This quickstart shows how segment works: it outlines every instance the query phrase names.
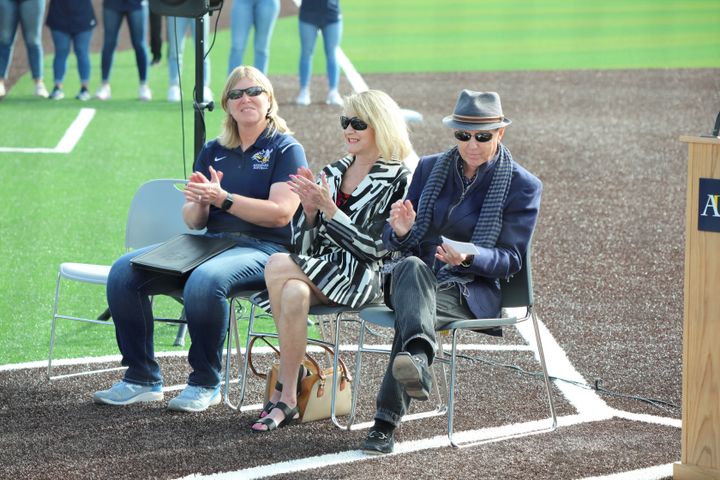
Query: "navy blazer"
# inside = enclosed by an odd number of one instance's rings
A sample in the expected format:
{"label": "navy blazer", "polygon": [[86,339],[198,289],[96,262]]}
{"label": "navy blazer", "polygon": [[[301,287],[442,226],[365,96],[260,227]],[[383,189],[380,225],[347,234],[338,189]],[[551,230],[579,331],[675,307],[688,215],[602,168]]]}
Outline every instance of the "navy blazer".
{"label": "navy blazer", "polygon": [[[522,258],[527,250],[538,217],[542,187],[541,181],[513,160],[511,185],[504,206],[502,228],[495,247],[485,248],[478,245],[480,253],[475,255],[470,268],[454,267],[458,273],[473,273],[476,277],[463,291],[470,309],[477,318],[487,318],[499,316],[501,308],[501,295],[499,279],[508,278],[520,270]],[[434,207],[431,225],[419,245],[405,245],[403,241],[399,240],[388,223],[384,228],[383,241],[390,251],[409,250],[436,271],[444,264],[435,258],[436,247],[442,243],[441,234],[453,240],[470,242],[483,202],[488,190],[498,160],[493,160],[462,196],[463,188],[459,171],[453,165]],[[444,153],[439,153],[421,158],[413,176],[407,197],[417,211],[419,199],[434,164]]]}

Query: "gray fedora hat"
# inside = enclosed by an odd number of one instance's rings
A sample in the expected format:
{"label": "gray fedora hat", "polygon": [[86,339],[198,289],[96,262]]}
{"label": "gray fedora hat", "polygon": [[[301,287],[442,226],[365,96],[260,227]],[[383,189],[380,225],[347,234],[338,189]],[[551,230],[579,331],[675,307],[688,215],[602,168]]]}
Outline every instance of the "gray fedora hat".
{"label": "gray fedora hat", "polygon": [[445,117],[442,122],[448,128],[464,130],[491,130],[506,126],[512,123],[510,119],[506,118],[503,114],[499,95],[495,92],[478,92],[465,89],[459,95],[453,114]]}

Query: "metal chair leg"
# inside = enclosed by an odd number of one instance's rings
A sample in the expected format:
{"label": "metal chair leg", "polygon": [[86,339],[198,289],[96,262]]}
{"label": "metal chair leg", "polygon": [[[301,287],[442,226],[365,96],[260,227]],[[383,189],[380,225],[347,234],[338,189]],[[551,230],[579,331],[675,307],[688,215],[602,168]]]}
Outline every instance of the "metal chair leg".
{"label": "metal chair leg", "polygon": [[542,368],[550,412],[552,420],[551,424],[550,431],[555,430],[557,426],[557,420],[554,402],[551,391],[551,384],[547,368],[544,352],[542,345],[537,317],[535,313],[531,311],[531,316],[533,324],[538,352],[538,354]]}
{"label": "metal chair leg", "polygon": [[[178,327],[178,329],[175,340],[172,345],[182,347],[185,345],[185,339],[187,331],[187,323],[181,323]],[[179,319],[181,321],[186,321],[185,313],[185,309],[183,308],[181,315]]]}
{"label": "metal chair leg", "polygon": [[51,328],[51,332],[49,349],[48,364],[47,375],[48,379],[52,379],[52,360],[54,351],[56,326],[58,305],[59,293],[61,278],[60,272],[58,274],[56,284],[52,319]]}
{"label": "metal chair leg", "polygon": [[[234,336],[236,348],[236,355],[240,356],[239,328],[235,308],[235,304],[237,300],[233,298],[230,303],[230,316],[227,334],[227,339],[226,356],[224,378],[224,383],[225,381],[223,399],[225,404],[231,408],[237,410],[241,404],[236,405],[232,403],[230,397],[232,362],[232,354],[233,336]],[[238,356],[238,372],[240,369],[240,360]],[[238,377],[238,382],[240,381]]]}
{"label": "metal chair leg", "polygon": [[[554,431],[557,426],[557,420],[554,403],[551,391],[551,384],[548,372],[540,335],[539,326],[536,316],[531,307],[530,307],[524,320],[531,319],[532,321],[537,351],[543,374],[548,401],[551,419],[551,425],[547,428],[543,428],[499,438],[512,438],[516,436],[543,433]],[[468,442],[462,443],[455,441],[453,436],[454,432],[454,401],[456,381],[457,339],[458,330],[456,328],[452,333],[451,372],[450,388],[448,395],[448,438],[451,445],[456,448],[470,446],[489,441],[493,439],[485,439],[479,442]]]}

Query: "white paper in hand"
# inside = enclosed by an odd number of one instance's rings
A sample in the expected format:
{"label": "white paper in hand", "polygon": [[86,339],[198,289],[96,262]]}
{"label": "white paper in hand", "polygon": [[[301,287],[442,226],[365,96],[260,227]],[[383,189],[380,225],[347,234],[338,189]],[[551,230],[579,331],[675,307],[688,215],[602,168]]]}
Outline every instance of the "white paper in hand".
{"label": "white paper in hand", "polygon": [[453,240],[448,238],[444,236],[441,236],[443,243],[447,244],[456,250],[458,253],[471,255],[475,255],[480,253],[479,249],[473,244],[469,242],[462,242]]}

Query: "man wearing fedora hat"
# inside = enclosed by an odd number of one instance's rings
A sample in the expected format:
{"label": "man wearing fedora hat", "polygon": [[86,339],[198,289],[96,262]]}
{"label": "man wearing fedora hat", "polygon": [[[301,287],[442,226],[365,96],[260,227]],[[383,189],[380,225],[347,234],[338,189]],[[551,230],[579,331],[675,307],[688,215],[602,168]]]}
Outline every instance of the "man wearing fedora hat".
{"label": "man wearing fedora hat", "polygon": [[[503,115],[499,94],[464,90],[459,95],[453,114],[443,118],[443,124],[454,131],[455,145],[447,151],[421,158],[415,171],[406,199],[394,203],[382,238],[389,251],[402,252],[403,259],[396,263],[391,275],[389,301],[395,312],[395,334],[388,367],[378,393],[375,421],[363,445],[363,451],[373,454],[389,453],[393,450],[395,430],[409,406],[411,399],[428,400],[432,379],[429,369],[437,347],[435,331],[450,320],[494,317],[500,314],[500,279],[509,277],[519,271],[536,223],[542,188],[540,180],[514,161],[509,151],[501,142],[510,120]],[[441,238],[474,244],[474,254],[464,253]],[[485,331],[493,335],[502,335],[502,330]]]}

